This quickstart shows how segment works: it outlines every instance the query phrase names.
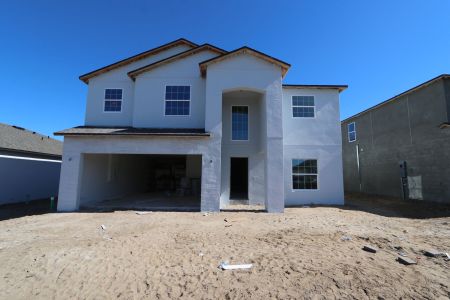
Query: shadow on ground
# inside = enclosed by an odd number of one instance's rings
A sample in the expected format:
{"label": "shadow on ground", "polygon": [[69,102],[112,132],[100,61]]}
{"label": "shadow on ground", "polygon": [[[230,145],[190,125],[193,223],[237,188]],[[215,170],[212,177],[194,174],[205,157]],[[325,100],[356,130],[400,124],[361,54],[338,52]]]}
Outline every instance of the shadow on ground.
{"label": "shadow on ground", "polygon": [[[345,210],[362,211],[387,217],[395,217],[417,219],[426,219],[433,218],[450,217],[450,204],[426,202],[415,200],[408,200],[406,201],[396,198],[358,194],[345,194],[345,205],[336,207]],[[50,199],[44,199],[42,200],[37,200],[21,203],[0,205],[0,221],[34,215],[38,215],[55,212],[55,210],[50,209]],[[79,212],[92,213],[135,210],[142,211],[164,211],[168,212],[173,211],[194,212],[198,212],[200,208],[178,207],[180,208],[168,207],[145,207],[141,206],[135,207],[111,207],[104,208],[84,208]],[[264,207],[260,206],[256,207],[241,205],[234,205],[221,210],[223,212],[253,212],[258,213],[265,212]]]}
{"label": "shadow on ground", "polygon": [[342,209],[362,211],[387,217],[396,217],[418,219],[438,218],[445,217],[450,217],[450,204],[445,203],[427,202],[416,200],[404,200],[396,198],[388,197],[359,194],[345,194],[345,205]]}
{"label": "shadow on ground", "polygon": [[[42,199],[38,200],[35,200],[27,202],[16,203],[0,205],[0,221],[28,216],[33,215],[40,215],[48,213],[55,212],[55,209],[50,209],[50,199]],[[56,202],[55,205],[56,208]]]}

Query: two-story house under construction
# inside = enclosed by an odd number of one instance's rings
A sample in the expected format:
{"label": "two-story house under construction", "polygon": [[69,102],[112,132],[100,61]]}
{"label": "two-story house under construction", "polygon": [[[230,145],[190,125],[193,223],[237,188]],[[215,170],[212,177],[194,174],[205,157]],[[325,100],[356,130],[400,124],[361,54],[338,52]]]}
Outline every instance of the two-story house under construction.
{"label": "two-story house under construction", "polygon": [[85,125],[54,133],[65,137],[58,206],[58,211],[73,211],[85,206],[145,206],[148,202],[157,207],[190,208],[205,211],[218,211],[236,200],[247,204],[264,204],[267,212],[282,212],[285,206],[308,204],[343,204],[343,192],[341,136],[339,113],[339,93],[347,87],[340,85],[297,85],[283,84],[283,78],[291,65],[247,46],[228,52],[209,44],[198,45],[185,39],[180,39],[80,76],[81,80],[88,85]]}

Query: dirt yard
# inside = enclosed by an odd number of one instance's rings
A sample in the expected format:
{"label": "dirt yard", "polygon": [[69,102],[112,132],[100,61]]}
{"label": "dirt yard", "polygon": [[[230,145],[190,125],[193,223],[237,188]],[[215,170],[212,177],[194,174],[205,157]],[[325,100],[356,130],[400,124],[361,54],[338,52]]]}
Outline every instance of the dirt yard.
{"label": "dirt yard", "polygon": [[[97,213],[46,214],[6,218],[0,222],[0,299],[67,299],[71,298],[86,299],[166,299],[170,298],[201,299],[398,299],[448,299],[450,295],[450,262],[441,257],[428,259],[421,251],[428,249],[450,252],[450,209],[439,207],[431,209],[425,205],[397,204],[383,200],[350,198],[347,206],[339,208],[331,207],[288,208],[284,214],[270,214],[255,212],[223,212],[205,216],[201,213],[155,212],[139,215],[132,211]],[[232,263],[254,263],[251,270],[221,270],[217,267],[222,260]],[[399,251],[418,261],[417,265],[406,266],[396,262]],[[378,247],[379,251],[373,255],[360,249],[367,244]]]}

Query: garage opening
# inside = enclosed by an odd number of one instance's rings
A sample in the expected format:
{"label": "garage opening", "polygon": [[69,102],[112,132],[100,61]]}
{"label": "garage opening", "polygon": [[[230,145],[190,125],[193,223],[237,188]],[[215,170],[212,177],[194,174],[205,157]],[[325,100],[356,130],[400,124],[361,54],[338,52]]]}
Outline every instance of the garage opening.
{"label": "garage opening", "polygon": [[83,167],[80,195],[80,209],[89,210],[143,210],[166,211],[200,211],[201,186],[201,169],[202,162],[201,155],[152,155],[130,154],[84,154]]}

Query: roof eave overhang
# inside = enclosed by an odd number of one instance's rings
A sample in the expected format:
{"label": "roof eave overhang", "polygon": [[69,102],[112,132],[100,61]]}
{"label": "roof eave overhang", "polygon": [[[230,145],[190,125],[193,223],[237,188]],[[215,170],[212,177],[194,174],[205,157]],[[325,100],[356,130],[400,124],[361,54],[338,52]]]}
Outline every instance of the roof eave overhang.
{"label": "roof eave overhang", "polygon": [[146,51],[138,54],[119,61],[109,65],[101,68],[79,76],[80,80],[87,84],[89,83],[89,79],[114,69],[128,64],[146,57],[147,56],[152,55],[177,46],[182,44],[187,45],[193,48],[198,47],[198,45],[186,39],[182,38],[177,40],[176,40],[155,48]]}
{"label": "roof eave overhang", "polygon": [[303,85],[287,84],[283,84],[283,88],[290,89],[334,89],[338,90],[339,93],[347,89],[348,87],[348,85]]}
{"label": "roof eave overhang", "polygon": [[143,136],[166,137],[183,137],[187,138],[192,137],[202,137],[207,138],[211,136],[211,134],[209,133],[185,133],[187,134],[181,133],[73,133],[55,132],[54,135],[57,136],[132,136],[130,137],[137,136]]}

